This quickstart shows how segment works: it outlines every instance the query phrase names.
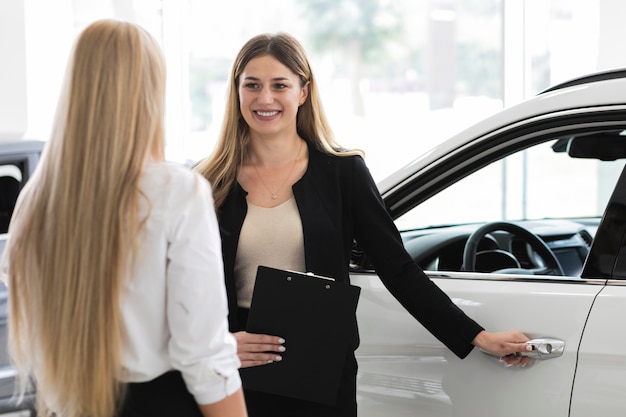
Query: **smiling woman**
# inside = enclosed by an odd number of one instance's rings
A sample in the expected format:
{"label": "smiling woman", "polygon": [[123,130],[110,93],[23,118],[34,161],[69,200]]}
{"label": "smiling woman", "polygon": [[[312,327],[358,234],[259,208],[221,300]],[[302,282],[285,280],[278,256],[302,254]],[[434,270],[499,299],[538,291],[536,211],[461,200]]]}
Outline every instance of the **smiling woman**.
{"label": "smiling woman", "polygon": [[[490,332],[462,313],[440,289],[431,283],[402,246],[400,236],[386,210],[360,151],[344,149],[337,144],[323,111],[314,75],[303,47],[294,37],[284,33],[257,35],[244,44],[233,64],[223,127],[215,151],[195,166],[213,185],[222,241],[225,274],[229,300],[229,328],[236,336],[242,368],[262,367],[269,372],[262,384],[247,385],[255,370],[241,370],[249,416],[257,417],[269,415],[290,417],[295,415],[356,417],[356,364],[354,354],[359,338],[354,311],[341,308],[332,314],[346,340],[338,342],[333,360],[339,373],[335,381],[315,380],[313,386],[334,386],[330,393],[320,397],[304,397],[296,392],[277,389],[271,370],[283,364],[299,374],[300,364],[294,355],[304,355],[306,347],[283,339],[290,333],[276,334],[258,327],[253,332],[248,326],[252,303],[257,295],[257,273],[262,266],[329,277],[339,285],[347,285],[351,250],[355,238],[374,260],[383,283],[414,317],[440,339],[460,358],[465,358],[475,345],[498,356],[511,365],[525,365],[529,359],[515,353],[530,350],[526,336],[519,331]],[[282,186],[286,174],[289,180],[279,194],[268,193],[267,178]],[[308,333],[308,327],[297,322],[292,334]],[[280,315],[296,315],[298,310],[276,311]],[[342,306],[351,302],[343,299]]]}

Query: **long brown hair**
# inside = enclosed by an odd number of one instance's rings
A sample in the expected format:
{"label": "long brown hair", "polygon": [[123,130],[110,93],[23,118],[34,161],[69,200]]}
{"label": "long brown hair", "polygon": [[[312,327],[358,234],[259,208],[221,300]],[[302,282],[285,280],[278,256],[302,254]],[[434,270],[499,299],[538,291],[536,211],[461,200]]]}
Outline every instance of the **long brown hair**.
{"label": "long brown hair", "polygon": [[300,78],[301,88],[309,82],[309,93],[307,99],[299,108],[296,123],[297,133],[311,145],[320,151],[335,155],[347,155],[362,154],[362,151],[344,151],[337,143],[325,115],[317,86],[307,54],[301,44],[291,35],[284,33],[276,34],[261,34],[252,38],[242,47],[232,66],[226,108],[222,125],[215,149],[209,157],[199,162],[194,168],[207,178],[212,185],[216,209],[220,207],[236,179],[237,171],[244,158],[249,139],[249,129],[240,112],[238,92],[239,78],[249,61],[255,58],[269,55],[278,60]]}
{"label": "long brown hair", "polygon": [[133,24],[103,19],[92,24],[83,31],[76,42],[68,69],[68,75],[57,111],[54,129],[35,173],[20,195],[9,230],[9,238],[3,259],[3,269],[8,273],[10,352],[21,376],[21,393],[26,389],[26,381],[32,377],[38,391],[38,415],[48,416],[55,412],[64,417],[112,417],[122,392],[121,375],[121,352],[124,334],[120,300],[142,222],[137,210],[141,197],[139,182],[144,163],[149,158],[163,160],[163,122],[165,82],[165,64],[160,48],[146,31]]}

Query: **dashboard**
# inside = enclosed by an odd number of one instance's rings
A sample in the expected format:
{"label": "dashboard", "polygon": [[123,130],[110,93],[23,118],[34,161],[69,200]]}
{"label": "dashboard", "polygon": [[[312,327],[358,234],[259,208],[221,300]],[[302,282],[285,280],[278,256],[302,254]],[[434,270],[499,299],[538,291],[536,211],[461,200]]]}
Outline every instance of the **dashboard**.
{"label": "dashboard", "polygon": [[[599,218],[586,218],[584,219],[556,219],[517,221],[512,223],[525,229],[539,237],[548,247],[560,264],[565,276],[580,276],[587,255],[600,220]],[[405,247],[419,266],[424,270],[437,271],[463,271],[463,259],[466,243],[471,235],[481,224],[438,227],[401,232]],[[475,271],[480,272],[502,272],[523,273],[527,270],[543,266],[546,262],[527,241],[512,233],[498,230],[485,235],[478,244]]]}

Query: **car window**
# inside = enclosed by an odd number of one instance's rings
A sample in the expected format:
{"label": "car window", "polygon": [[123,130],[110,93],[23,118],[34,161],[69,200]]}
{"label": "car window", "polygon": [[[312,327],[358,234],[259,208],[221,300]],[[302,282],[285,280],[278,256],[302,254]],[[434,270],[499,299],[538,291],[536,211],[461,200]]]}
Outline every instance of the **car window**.
{"label": "car window", "polygon": [[565,152],[553,151],[556,140],[531,147],[494,162],[443,190],[398,218],[395,223],[401,231],[432,227],[496,221],[509,221],[535,219],[585,218],[600,218],[624,164],[624,160],[602,161],[595,159],[572,158]]}
{"label": "car window", "polygon": [[[433,271],[476,272],[581,277],[584,265],[603,214],[625,164],[626,141],[619,132],[602,132],[545,141],[518,151],[488,164],[447,187],[439,185],[440,191],[396,219],[397,224],[408,252],[423,269]],[[439,181],[452,181],[448,177],[440,176]],[[497,228],[493,228],[495,222],[499,223]]]}

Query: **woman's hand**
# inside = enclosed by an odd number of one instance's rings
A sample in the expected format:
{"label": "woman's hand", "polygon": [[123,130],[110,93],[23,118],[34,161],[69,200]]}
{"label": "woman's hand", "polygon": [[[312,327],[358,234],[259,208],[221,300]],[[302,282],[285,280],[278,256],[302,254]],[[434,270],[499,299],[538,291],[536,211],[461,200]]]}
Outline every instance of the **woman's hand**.
{"label": "woman's hand", "polygon": [[284,352],[285,348],[283,345],[285,341],[280,337],[262,334],[258,334],[248,333],[244,331],[233,333],[237,343],[237,351],[241,364],[241,368],[263,365],[282,360],[280,353]]}
{"label": "woman's hand", "polygon": [[477,347],[493,355],[500,356],[500,360],[504,362],[508,365],[526,365],[531,359],[531,357],[519,355],[518,352],[526,352],[532,350],[531,346],[525,343],[530,339],[523,333],[518,331],[498,332],[489,332],[482,330],[475,338],[472,343]]}

